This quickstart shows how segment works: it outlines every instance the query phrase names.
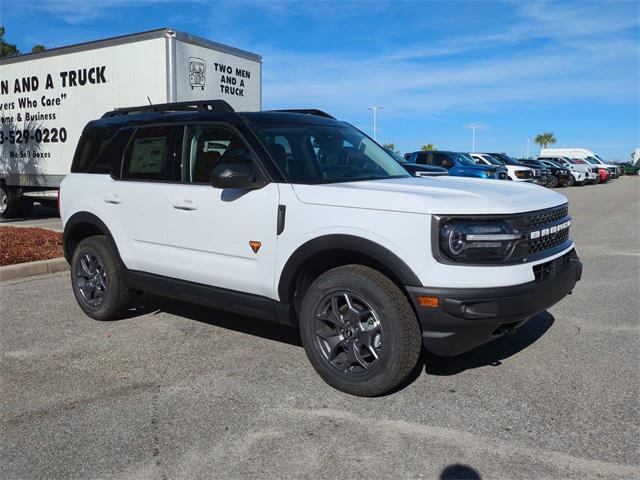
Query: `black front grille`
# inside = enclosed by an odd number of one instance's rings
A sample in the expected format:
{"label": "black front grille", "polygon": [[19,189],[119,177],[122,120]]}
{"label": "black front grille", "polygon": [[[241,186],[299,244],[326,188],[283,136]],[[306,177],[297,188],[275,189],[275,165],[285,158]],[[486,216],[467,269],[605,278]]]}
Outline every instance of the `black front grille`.
{"label": "black front grille", "polygon": [[542,237],[528,240],[528,248],[529,254],[533,254],[542,252],[549,249],[553,248],[566,242],[569,238],[569,230],[568,228],[558,232]]}
{"label": "black front grille", "polygon": [[556,259],[534,266],[533,269],[534,276],[537,283],[543,282],[552,278],[567,269],[572,262],[578,260],[577,254],[575,250],[571,250],[571,251]]}
{"label": "black front grille", "polygon": [[568,216],[568,205],[566,204],[561,206],[535,212],[526,215],[525,222],[526,220],[526,226],[530,228],[553,223]]}

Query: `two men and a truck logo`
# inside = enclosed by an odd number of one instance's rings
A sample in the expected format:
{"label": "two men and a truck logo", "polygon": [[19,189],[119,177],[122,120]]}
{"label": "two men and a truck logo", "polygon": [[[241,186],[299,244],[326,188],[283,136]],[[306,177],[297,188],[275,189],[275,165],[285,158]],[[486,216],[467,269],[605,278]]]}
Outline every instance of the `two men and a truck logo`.
{"label": "two men and a truck logo", "polygon": [[204,91],[206,80],[206,65],[205,61],[201,58],[195,57],[188,57],[189,65],[189,83],[192,90],[195,88],[200,88]]}

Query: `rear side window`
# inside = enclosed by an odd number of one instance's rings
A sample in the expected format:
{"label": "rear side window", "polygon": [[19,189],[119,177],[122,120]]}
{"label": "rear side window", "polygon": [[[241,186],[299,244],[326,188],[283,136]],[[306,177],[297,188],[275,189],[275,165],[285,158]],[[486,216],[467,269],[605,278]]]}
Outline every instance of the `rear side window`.
{"label": "rear side window", "polygon": [[122,175],[123,179],[167,181],[176,180],[173,150],[173,136],[174,128],[170,126],[141,127],[137,130],[131,140],[123,158]]}
{"label": "rear side window", "polygon": [[112,139],[116,131],[115,129],[101,128],[92,128],[84,131],[77,147],[71,169],[71,173],[82,173],[109,174],[111,171],[111,160],[105,156],[101,154]]}

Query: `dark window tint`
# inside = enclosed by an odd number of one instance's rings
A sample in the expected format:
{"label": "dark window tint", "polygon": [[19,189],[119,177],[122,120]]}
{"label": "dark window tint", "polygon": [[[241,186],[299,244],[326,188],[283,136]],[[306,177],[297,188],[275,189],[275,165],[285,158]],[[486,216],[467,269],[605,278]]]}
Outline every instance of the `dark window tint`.
{"label": "dark window tint", "polygon": [[431,164],[435,166],[437,166],[449,169],[455,165],[454,161],[446,155],[437,153],[433,155],[433,160]]}
{"label": "dark window tint", "polygon": [[430,154],[424,153],[418,153],[416,157],[416,163],[419,164],[430,164]]}
{"label": "dark window tint", "polygon": [[182,180],[191,183],[210,183],[212,170],[219,164],[226,163],[241,163],[252,165],[252,158],[247,147],[239,135],[229,128],[213,125],[197,125],[189,127],[185,138],[183,159],[185,159],[182,171]]}
{"label": "dark window tint", "polygon": [[72,165],[71,172],[76,173],[84,173],[107,174],[111,173],[111,160],[102,154],[105,148],[113,137],[116,131],[115,129],[101,128],[91,128],[84,131],[77,147]]}
{"label": "dark window tint", "polygon": [[175,168],[172,147],[172,136],[174,129],[170,126],[158,126],[154,127],[146,127],[137,129],[128,147],[123,160],[122,178],[127,179],[152,180],[165,181],[176,180],[174,172]]}

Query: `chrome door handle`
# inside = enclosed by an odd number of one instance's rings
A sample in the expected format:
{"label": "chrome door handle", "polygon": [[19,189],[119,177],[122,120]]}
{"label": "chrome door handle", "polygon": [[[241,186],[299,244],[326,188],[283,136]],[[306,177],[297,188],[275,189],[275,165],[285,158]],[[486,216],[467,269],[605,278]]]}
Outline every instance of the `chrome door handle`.
{"label": "chrome door handle", "polygon": [[173,208],[180,210],[186,211],[190,211],[197,210],[197,206],[193,201],[189,200],[185,200],[183,201],[179,201],[172,204]]}
{"label": "chrome door handle", "polygon": [[104,197],[104,201],[105,203],[116,204],[120,204],[123,202],[122,201],[119,194],[108,194]]}

